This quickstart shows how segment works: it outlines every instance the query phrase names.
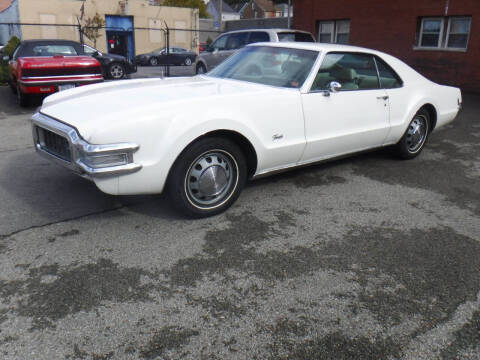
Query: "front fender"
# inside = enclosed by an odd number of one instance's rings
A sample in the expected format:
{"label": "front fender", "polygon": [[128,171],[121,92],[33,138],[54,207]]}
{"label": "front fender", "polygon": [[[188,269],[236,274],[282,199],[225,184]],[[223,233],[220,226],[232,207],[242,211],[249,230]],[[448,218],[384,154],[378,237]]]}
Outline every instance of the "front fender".
{"label": "front fender", "polygon": [[[223,130],[235,132],[245,137],[253,145],[260,163],[264,150],[258,135],[238,120],[222,118],[218,117],[198,122],[198,118],[193,125],[193,120],[179,117],[169,123],[171,125],[163,129],[164,133],[159,138],[156,146],[152,154],[148,154],[148,161],[142,161],[143,169],[136,173],[122,176],[118,178],[118,194],[128,195],[129,194],[147,194],[162,193],[171,168],[178,157],[185,148],[197,139],[211,132],[216,131]],[[183,124],[183,126],[178,126],[178,124]]]}

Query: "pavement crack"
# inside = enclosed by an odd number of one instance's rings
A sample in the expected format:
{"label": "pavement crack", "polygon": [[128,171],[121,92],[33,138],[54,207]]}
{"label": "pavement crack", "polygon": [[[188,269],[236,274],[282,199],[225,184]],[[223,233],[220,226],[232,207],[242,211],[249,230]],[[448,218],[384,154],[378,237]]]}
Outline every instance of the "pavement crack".
{"label": "pavement crack", "polygon": [[117,207],[106,209],[81,215],[63,219],[62,220],[54,221],[38,225],[34,225],[26,228],[16,230],[7,234],[0,234],[0,240],[4,240],[15,235],[26,231],[35,229],[39,229],[53,225],[80,219],[88,217],[94,215],[99,215],[107,213],[112,212],[128,207],[132,204],[123,204]]}
{"label": "pavement crack", "polygon": [[33,146],[27,146],[29,147],[22,148],[8,149],[4,150],[0,150],[0,153],[5,153],[18,151],[31,149],[35,147]]}

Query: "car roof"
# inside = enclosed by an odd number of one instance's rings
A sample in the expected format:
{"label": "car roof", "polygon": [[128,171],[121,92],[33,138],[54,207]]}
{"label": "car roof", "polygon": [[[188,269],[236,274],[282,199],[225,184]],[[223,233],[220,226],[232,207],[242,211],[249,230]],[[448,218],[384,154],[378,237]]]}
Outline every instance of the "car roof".
{"label": "car roof", "polygon": [[277,28],[254,28],[256,29],[251,29],[233,30],[219,35],[221,35],[234,33],[247,32],[255,32],[260,31],[273,33],[284,32],[290,32],[301,33],[312,34],[308,32],[300,30],[293,29]]}
{"label": "car roof", "polygon": [[347,52],[358,52],[381,53],[377,51],[372,49],[348,45],[335,44],[325,43],[297,42],[260,42],[258,43],[250,44],[246,46],[265,46],[290,48],[308,50],[326,52],[338,51]]}
{"label": "car roof", "polygon": [[53,39],[31,39],[27,40],[24,40],[21,42],[26,44],[30,43],[72,43],[79,44],[78,42],[71,40]]}

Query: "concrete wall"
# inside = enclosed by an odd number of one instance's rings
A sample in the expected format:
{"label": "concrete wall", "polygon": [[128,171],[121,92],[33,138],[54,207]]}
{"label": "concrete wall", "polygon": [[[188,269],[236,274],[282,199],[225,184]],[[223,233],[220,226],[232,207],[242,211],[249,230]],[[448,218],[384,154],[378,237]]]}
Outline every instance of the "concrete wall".
{"label": "concrete wall", "polygon": [[225,22],[225,31],[229,31],[246,29],[269,28],[288,28],[288,19],[283,17],[279,17],[277,18],[253,19],[247,19],[237,20]]}
{"label": "concrete wall", "polygon": [[[170,28],[181,28],[198,30],[198,9],[157,6],[150,6],[148,0],[141,0],[129,1],[126,6],[122,6],[123,1],[113,0],[85,0],[85,18],[93,17],[98,12],[104,19],[104,15],[130,15],[134,17],[134,28],[162,28],[165,20]],[[77,24],[77,15],[79,18],[82,1],[72,0],[18,0],[19,4],[20,19],[22,23],[36,23]],[[79,40],[78,29],[74,27],[22,26],[23,39],[44,38],[51,38]],[[136,29],[134,33],[136,54],[148,52],[154,49],[165,46],[163,32],[155,30],[140,30]],[[198,49],[198,31],[173,31],[170,40],[170,46],[178,46],[194,50]],[[97,41],[97,48],[101,51],[106,52],[107,48],[106,34],[104,29],[100,30],[101,36]],[[84,39],[87,44],[94,45],[90,40]]]}
{"label": "concrete wall", "polygon": [[[317,23],[321,20],[350,19],[350,44],[368,47],[384,51],[398,57],[432,80],[440,83],[458,86],[467,91],[480,92],[480,0],[405,0],[401,1],[343,0],[330,1],[324,0],[295,0],[295,16],[293,22],[295,28],[306,30],[318,35]],[[426,16],[445,16],[472,16],[469,42],[467,51],[437,50],[415,49],[418,18]]]}
{"label": "concrete wall", "polygon": [[[206,43],[209,37],[212,41],[213,40],[222,32],[214,26],[216,21],[212,19],[200,19],[199,24],[200,32],[199,38],[201,43]],[[223,27],[225,26],[225,23],[222,23]]]}

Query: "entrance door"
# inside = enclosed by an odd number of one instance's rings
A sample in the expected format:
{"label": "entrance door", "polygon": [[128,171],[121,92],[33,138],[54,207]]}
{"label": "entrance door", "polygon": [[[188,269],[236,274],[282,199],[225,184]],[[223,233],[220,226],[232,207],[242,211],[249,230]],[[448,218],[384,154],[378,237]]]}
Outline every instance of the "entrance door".
{"label": "entrance door", "polygon": [[126,34],[107,32],[108,53],[113,54],[119,55],[123,56],[128,57],[128,43],[127,34]]}

